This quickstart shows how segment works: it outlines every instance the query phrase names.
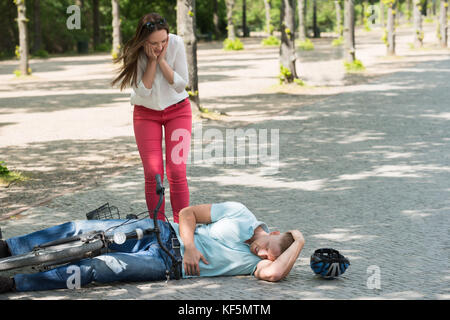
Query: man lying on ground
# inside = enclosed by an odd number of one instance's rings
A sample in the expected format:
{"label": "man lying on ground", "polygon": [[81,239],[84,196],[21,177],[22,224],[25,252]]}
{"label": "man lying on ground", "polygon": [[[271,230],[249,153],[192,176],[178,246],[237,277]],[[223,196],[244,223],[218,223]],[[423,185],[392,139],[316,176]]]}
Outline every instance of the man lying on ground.
{"label": "man lying on ground", "polygon": [[[270,232],[266,224],[258,220],[246,206],[237,202],[222,202],[224,203],[205,204],[187,207],[180,211],[179,225],[171,222],[158,221],[161,232],[161,239],[174,254],[170,238],[177,237],[181,244],[182,268],[182,277],[248,275],[253,275],[258,279],[275,282],[285,278],[291,270],[305,243],[302,233],[296,229],[283,233],[276,231]],[[31,274],[18,274],[11,278],[0,276],[0,292],[44,290],[67,288],[67,281],[72,274],[68,268],[74,265],[80,268],[80,286],[93,282],[108,283],[116,281],[153,281],[166,279],[166,270],[170,270],[172,262],[168,255],[159,247],[155,234],[151,234],[139,240],[135,239],[126,241],[123,245],[110,245],[111,252],[92,258],[88,258],[43,272]],[[121,224],[125,220],[81,220],[66,223],[21,236],[0,241],[0,258],[29,252],[37,245],[94,230],[106,230],[111,227]],[[129,232],[137,228],[153,228],[153,220],[148,218],[121,226],[116,231]]]}

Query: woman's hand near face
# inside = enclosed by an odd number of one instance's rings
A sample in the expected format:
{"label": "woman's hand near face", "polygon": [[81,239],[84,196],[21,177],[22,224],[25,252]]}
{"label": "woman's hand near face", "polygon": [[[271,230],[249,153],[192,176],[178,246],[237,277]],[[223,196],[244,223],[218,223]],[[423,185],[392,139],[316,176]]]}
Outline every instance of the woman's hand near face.
{"label": "woman's hand near face", "polygon": [[158,59],[158,55],[157,57],[153,50],[150,44],[146,42],[145,41],[144,48],[145,52],[147,56],[150,61],[157,61]]}
{"label": "woman's hand near face", "polygon": [[165,59],[166,54],[168,45],[168,37],[167,40],[164,46],[162,51],[158,57],[157,60],[158,63],[162,61],[161,60]]}

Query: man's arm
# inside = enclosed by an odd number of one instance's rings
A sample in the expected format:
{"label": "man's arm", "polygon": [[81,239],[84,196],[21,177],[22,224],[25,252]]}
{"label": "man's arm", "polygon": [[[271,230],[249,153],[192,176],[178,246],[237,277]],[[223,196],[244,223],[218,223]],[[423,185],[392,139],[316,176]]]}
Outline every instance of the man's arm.
{"label": "man's arm", "polygon": [[201,205],[186,207],[179,212],[179,227],[180,237],[184,245],[185,249],[183,257],[184,270],[187,275],[200,275],[199,264],[200,258],[205,264],[209,264],[203,256],[195,247],[194,236],[195,229],[197,224],[206,224],[211,223],[211,204],[203,204]]}
{"label": "man's arm", "polygon": [[290,231],[294,239],[294,241],[289,248],[282,253],[275,261],[267,260],[263,260],[257,264],[257,268],[255,272],[255,276],[259,279],[274,282],[278,281],[284,278],[288,275],[299,255],[304,245],[305,241],[300,231],[296,230]]}

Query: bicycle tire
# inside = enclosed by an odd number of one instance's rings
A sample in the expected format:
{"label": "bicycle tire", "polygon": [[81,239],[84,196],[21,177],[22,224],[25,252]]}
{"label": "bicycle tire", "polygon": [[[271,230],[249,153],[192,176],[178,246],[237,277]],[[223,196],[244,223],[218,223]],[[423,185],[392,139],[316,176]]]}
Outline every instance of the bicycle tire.
{"label": "bicycle tire", "polygon": [[13,269],[46,264],[47,265],[56,265],[62,263],[67,263],[74,260],[79,260],[93,252],[97,252],[104,247],[103,241],[100,239],[96,239],[91,242],[87,243],[79,241],[48,247],[34,251],[19,255],[16,255],[0,259],[0,271],[4,271]]}

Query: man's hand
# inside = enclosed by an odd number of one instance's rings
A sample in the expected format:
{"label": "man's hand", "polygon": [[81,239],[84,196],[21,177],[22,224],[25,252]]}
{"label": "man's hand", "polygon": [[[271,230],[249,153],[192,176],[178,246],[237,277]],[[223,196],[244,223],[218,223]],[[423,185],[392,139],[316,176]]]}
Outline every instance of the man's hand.
{"label": "man's hand", "polygon": [[287,250],[286,250],[274,261],[266,260],[262,260],[257,264],[257,268],[255,271],[255,276],[259,279],[274,282],[279,281],[287,276],[292,268],[300,253],[303,248],[305,241],[301,232],[297,230],[292,230],[288,232],[290,232],[294,240],[294,241]]}
{"label": "man's hand", "polygon": [[188,275],[194,276],[198,276],[200,275],[200,271],[199,264],[200,258],[205,264],[209,264],[208,262],[201,253],[195,246],[185,248],[183,259],[185,274]]}
{"label": "man's hand", "polygon": [[304,238],[302,233],[298,230],[292,230],[288,231],[290,232],[295,242],[297,240],[301,241],[304,241]]}

